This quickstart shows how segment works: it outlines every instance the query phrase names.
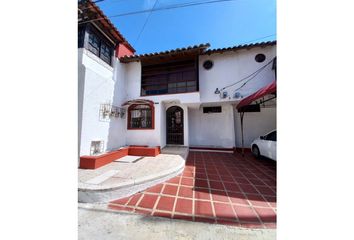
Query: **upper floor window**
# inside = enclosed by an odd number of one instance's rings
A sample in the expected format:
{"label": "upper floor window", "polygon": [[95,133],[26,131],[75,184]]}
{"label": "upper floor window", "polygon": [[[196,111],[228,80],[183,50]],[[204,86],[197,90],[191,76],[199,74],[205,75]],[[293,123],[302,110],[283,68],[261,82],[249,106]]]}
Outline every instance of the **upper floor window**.
{"label": "upper floor window", "polygon": [[100,42],[97,36],[96,35],[91,33],[90,35],[89,33],[88,49],[96,55],[99,56],[100,48]]}
{"label": "upper floor window", "polygon": [[196,58],[186,60],[164,63],[145,65],[143,63],[142,69],[141,92],[142,96],[148,95],[169,94],[182,93],[193,92],[198,91],[198,62]]}
{"label": "upper floor window", "polygon": [[141,104],[137,105],[131,105],[128,109],[128,129],[154,129],[154,107],[151,105],[144,104]]}
{"label": "upper floor window", "polygon": [[111,65],[111,61],[113,53],[113,49],[112,45],[110,45],[98,34],[94,31],[92,30],[88,32],[88,37],[87,46],[86,48],[108,64]]}

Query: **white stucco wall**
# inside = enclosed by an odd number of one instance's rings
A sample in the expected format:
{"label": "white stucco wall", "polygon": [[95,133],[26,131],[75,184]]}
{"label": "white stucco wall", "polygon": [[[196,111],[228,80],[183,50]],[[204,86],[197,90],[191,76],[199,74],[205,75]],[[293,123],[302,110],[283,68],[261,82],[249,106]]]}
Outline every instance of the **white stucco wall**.
{"label": "white stucco wall", "polygon": [[[126,146],[127,117],[127,113],[123,118],[119,117],[114,119],[110,121],[110,123],[107,141],[107,149],[115,149],[122,146]],[[112,100],[112,105],[119,107],[124,103],[125,99],[126,90],[125,89],[126,82],[124,81],[125,77],[125,68],[124,64],[120,63],[119,61],[115,61],[114,64],[114,78],[113,76],[114,86]]]}
{"label": "white stucco wall", "polygon": [[[250,148],[250,144],[254,139],[271,131],[276,129],[276,108],[261,108],[261,112],[246,112],[243,119],[244,125],[244,145],[246,148]],[[239,113],[235,110],[236,133],[236,144],[237,148],[242,146],[241,137],[241,131],[240,118]]]}
{"label": "white stucco wall", "polygon": [[161,111],[160,118],[160,144],[161,148],[165,147],[166,145],[166,107],[164,103],[161,103],[161,107],[163,110]]}
{"label": "white stucco wall", "polygon": [[[155,114],[154,119],[155,117],[154,129],[127,129],[126,132],[126,144],[129,145],[140,145],[157,146],[161,146],[161,117],[160,117],[162,105],[160,104],[155,104],[154,106],[155,110]],[[127,125],[124,127],[127,128]]]}
{"label": "white stucco wall", "polygon": [[[214,92],[216,88],[221,89],[224,87],[234,83],[251,74],[270,61],[276,56],[276,46],[268,46],[263,48],[258,47],[247,50],[241,50],[234,52],[226,52],[221,54],[219,53],[210,55],[201,55],[199,58],[199,86],[201,102],[236,101],[233,97],[234,90],[240,87],[244,81],[224,90],[227,91],[230,98],[221,99],[219,94],[215,94]],[[238,91],[245,97],[271,82],[276,78],[273,70],[271,70],[273,64],[270,64],[254,78]],[[263,53],[266,57],[265,61],[261,63],[255,62],[255,56],[259,53]],[[214,63],[213,67],[209,70],[204,69],[203,64],[205,60],[210,60]]]}
{"label": "white stucco wall", "polygon": [[[109,67],[98,58],[86,50],[79,49],[79,119],[83,120],[79,124],[79,138],[80,156],[89,154],[91,140],[104,140],[105,150],[113,149],[126,145],[144,145],[165,147],[166,143],[166,112],[167,108],[174,105],[181,106],[184,111],[184,145],[211,146],[228,148],[241,145],[238,114],[234,114],[231,103],[235,104],[239,101],[232,98],[234,89],[240,86],[240,83],[227,90],[231,98],[221,99],[219,95],[213,93],[217,89],[233,83],[248,75],[267,63],[276,55],[275,46],[270,46],[263,48],[255,48],[233,52],[226,52],[222,54],[203,55],[199,56],[199,92],[180,94],[172,94],[140,97],[141,77],[141,62],[134,62],[126,64],[120,62],[115,59],[114,68]],[[148,99],[155,102],[155,130],[127,130],[127,115],[123,118],[114,118],[108,122],[99,120],[99,108],[102,103],[111,102],[118,107],[125,101],[135,99]],[[263,109],[261,113],[245,113],[245,145],[249,144],[254,138],[275,128],[275,110]],[[274,73],[270,65],[239,91],[245,97],[274,80]],[[198,109],[200,104],[218,105],[224,101],[222,113],[202,114],[202,108]],[[255,62],[254,58],[257,53],[262,53],[266,55],[266,60],[262,63]],[[215,66],[210,70],[205,70],[202,65],[205,60],[212,60]]]}
{"label": "white stucco wall", "polygon": [[80,156],[81,142],[81,135],[82,129],[83,113],[84,96],[85,80],[85,68],[82,64],[83,49],[79,49],[78,54],[78,153]]}
{"label": "white stucco wall", "polygon": [[[84,74],[84,80],[79,84],[83,86],[83,93],[78,93],[83,95],[82,113],[81,136],[79,136],[80,140],[80,155],[90,155],[90,149],[91,141],[96,140],[104,140],[104,151],[114,148],[116,148],[125,144],[124,128],[122,127],[125,121],[126,120],[118,118],[113,118],[109,121],[103,121],[99,119],[99,112],[100,104],[110,102],[116,102],[116,97],[112,97],[116,92],[114,91],[117,80],[113,77],[114,68],[109,66],[97,57],[86,50],[80,49],[79,51],[82,55],[82,59],[81,64],[79,61],[79,76]],[[119,64],[121,63],[114,62],[114,64]],[[113,134],[117,131],[117,135]]]}
{"label": "white stucco wall", "polygon": [[233,109],[231,104],[222,104],[222,113],[203,113],[203,108],[195,109],[190,108],[188,112],[189,114],[189,136],[190,146],[218,147],[231,148],[235,146],[234,122]]}

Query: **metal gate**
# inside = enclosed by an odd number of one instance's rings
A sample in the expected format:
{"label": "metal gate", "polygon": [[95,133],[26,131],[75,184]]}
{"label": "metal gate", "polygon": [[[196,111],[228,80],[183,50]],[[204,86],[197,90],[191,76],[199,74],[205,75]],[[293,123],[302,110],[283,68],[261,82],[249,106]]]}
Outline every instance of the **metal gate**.
{"label": "metal gate", "polygon": [[182,108],[177,106],[173,106],[173,107],[168,108],[166,114],[166,119],[167,137],[166,135],[167,144],[176,144],[183,145],[184,143],[184,136],[183,131],[184,133],[183,124],[183,110]]}

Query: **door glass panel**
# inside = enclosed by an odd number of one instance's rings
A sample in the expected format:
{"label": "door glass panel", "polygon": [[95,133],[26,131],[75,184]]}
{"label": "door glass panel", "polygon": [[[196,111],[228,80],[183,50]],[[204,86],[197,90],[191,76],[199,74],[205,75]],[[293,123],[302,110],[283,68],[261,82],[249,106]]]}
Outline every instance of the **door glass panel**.
{"label": "door glass panel", "polygon": [[182,144],[184,143],[183,126],[183,109],[179,107],[175,106],[169,108],[166,113],[166,122],[167,132],[166,130],[167,136],[167,144]]}

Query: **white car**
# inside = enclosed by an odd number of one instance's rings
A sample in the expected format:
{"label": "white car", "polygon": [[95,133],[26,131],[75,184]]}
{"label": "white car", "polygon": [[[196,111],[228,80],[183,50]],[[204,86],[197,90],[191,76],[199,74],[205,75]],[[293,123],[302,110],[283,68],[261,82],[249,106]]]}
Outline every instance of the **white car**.
{"label": "white car", "polygon": [[261,156],[263,156],[271,159],[275,161],[276,161],[276,130],[273,130],[265,135],[258,138],[254,140],[251,144],[251,149],[253,154],[257,159]]}

